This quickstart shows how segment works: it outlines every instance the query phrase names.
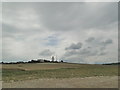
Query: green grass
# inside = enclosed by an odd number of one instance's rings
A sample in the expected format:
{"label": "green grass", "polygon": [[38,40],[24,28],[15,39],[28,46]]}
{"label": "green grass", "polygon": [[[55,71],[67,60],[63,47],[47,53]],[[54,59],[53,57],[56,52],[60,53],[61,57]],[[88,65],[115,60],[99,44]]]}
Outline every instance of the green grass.
{"label": "green grass", "polygon": [[79,67],[75,68],[71,67],[73,68],[68,67],[70,68],[65,67],[67,68],[61,68],[63,67],[56,69],[49,69],[43,70],[45,69],[41,70],[43,69],[37,70],[26,70],[28,71],[17,69],[3,69],[2,74],[2,80],[6,82],[8,82],[12,80],[16,81],[23,80],[35,79],[44,78],[75,78],[84,77],[99,76],[117,76],[118,74],[118,66],[116,65],[79,65]]}

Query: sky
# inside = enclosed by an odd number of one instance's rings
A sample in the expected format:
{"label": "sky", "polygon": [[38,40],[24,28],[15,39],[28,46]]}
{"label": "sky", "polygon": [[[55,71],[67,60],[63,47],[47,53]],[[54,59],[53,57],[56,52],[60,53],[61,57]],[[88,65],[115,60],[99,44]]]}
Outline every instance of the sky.
{"label": "sky", "polygon": [[74,63],[84,63],[95,64],[106,63],[117,62],[118,60],[118,3],[116,2],[4,2],[2,5],[2,30],[3,28],[2,35],[2,59],[4,62],[23,61],[27,61],[33,59],[37,59],[41,58],[46,59],[51,59],[51,55],[57,56],[58,59],[61,60]]}

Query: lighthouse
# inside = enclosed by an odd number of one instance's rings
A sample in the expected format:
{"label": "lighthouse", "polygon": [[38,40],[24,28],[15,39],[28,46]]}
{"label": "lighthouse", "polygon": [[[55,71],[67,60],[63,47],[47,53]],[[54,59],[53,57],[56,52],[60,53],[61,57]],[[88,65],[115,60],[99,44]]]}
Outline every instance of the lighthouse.
{"label": "lighthouse", "polygon": [[55,59],[53,55],[51,58],[54,63],[54,61]]}

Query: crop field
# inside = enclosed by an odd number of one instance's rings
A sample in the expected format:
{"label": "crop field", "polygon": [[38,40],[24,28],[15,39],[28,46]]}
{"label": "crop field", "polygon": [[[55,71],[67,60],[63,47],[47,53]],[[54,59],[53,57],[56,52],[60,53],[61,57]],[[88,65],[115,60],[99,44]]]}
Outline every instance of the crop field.
{"label": "crop field", "polygon": [[96,65],[82,64],[78,64],[62,63],[35,63],[31,64],[3,64],[2,67],[2,80],[5,82],[17,81],[30,80],[34,79],[49,78],[61,79],[66,78],[77,78],[86,77],[103,76],[117,76],[118,74],[118,66],[116,65]]}

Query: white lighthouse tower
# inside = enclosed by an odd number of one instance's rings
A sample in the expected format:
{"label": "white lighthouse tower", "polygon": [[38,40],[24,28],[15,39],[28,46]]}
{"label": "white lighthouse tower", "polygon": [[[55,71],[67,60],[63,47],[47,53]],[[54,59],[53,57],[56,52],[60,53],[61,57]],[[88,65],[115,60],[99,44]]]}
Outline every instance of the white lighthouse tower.
{"label": "white lighthouse tower", "polygon": [[55,59],[53,55],[51,58],[53,63]]}

